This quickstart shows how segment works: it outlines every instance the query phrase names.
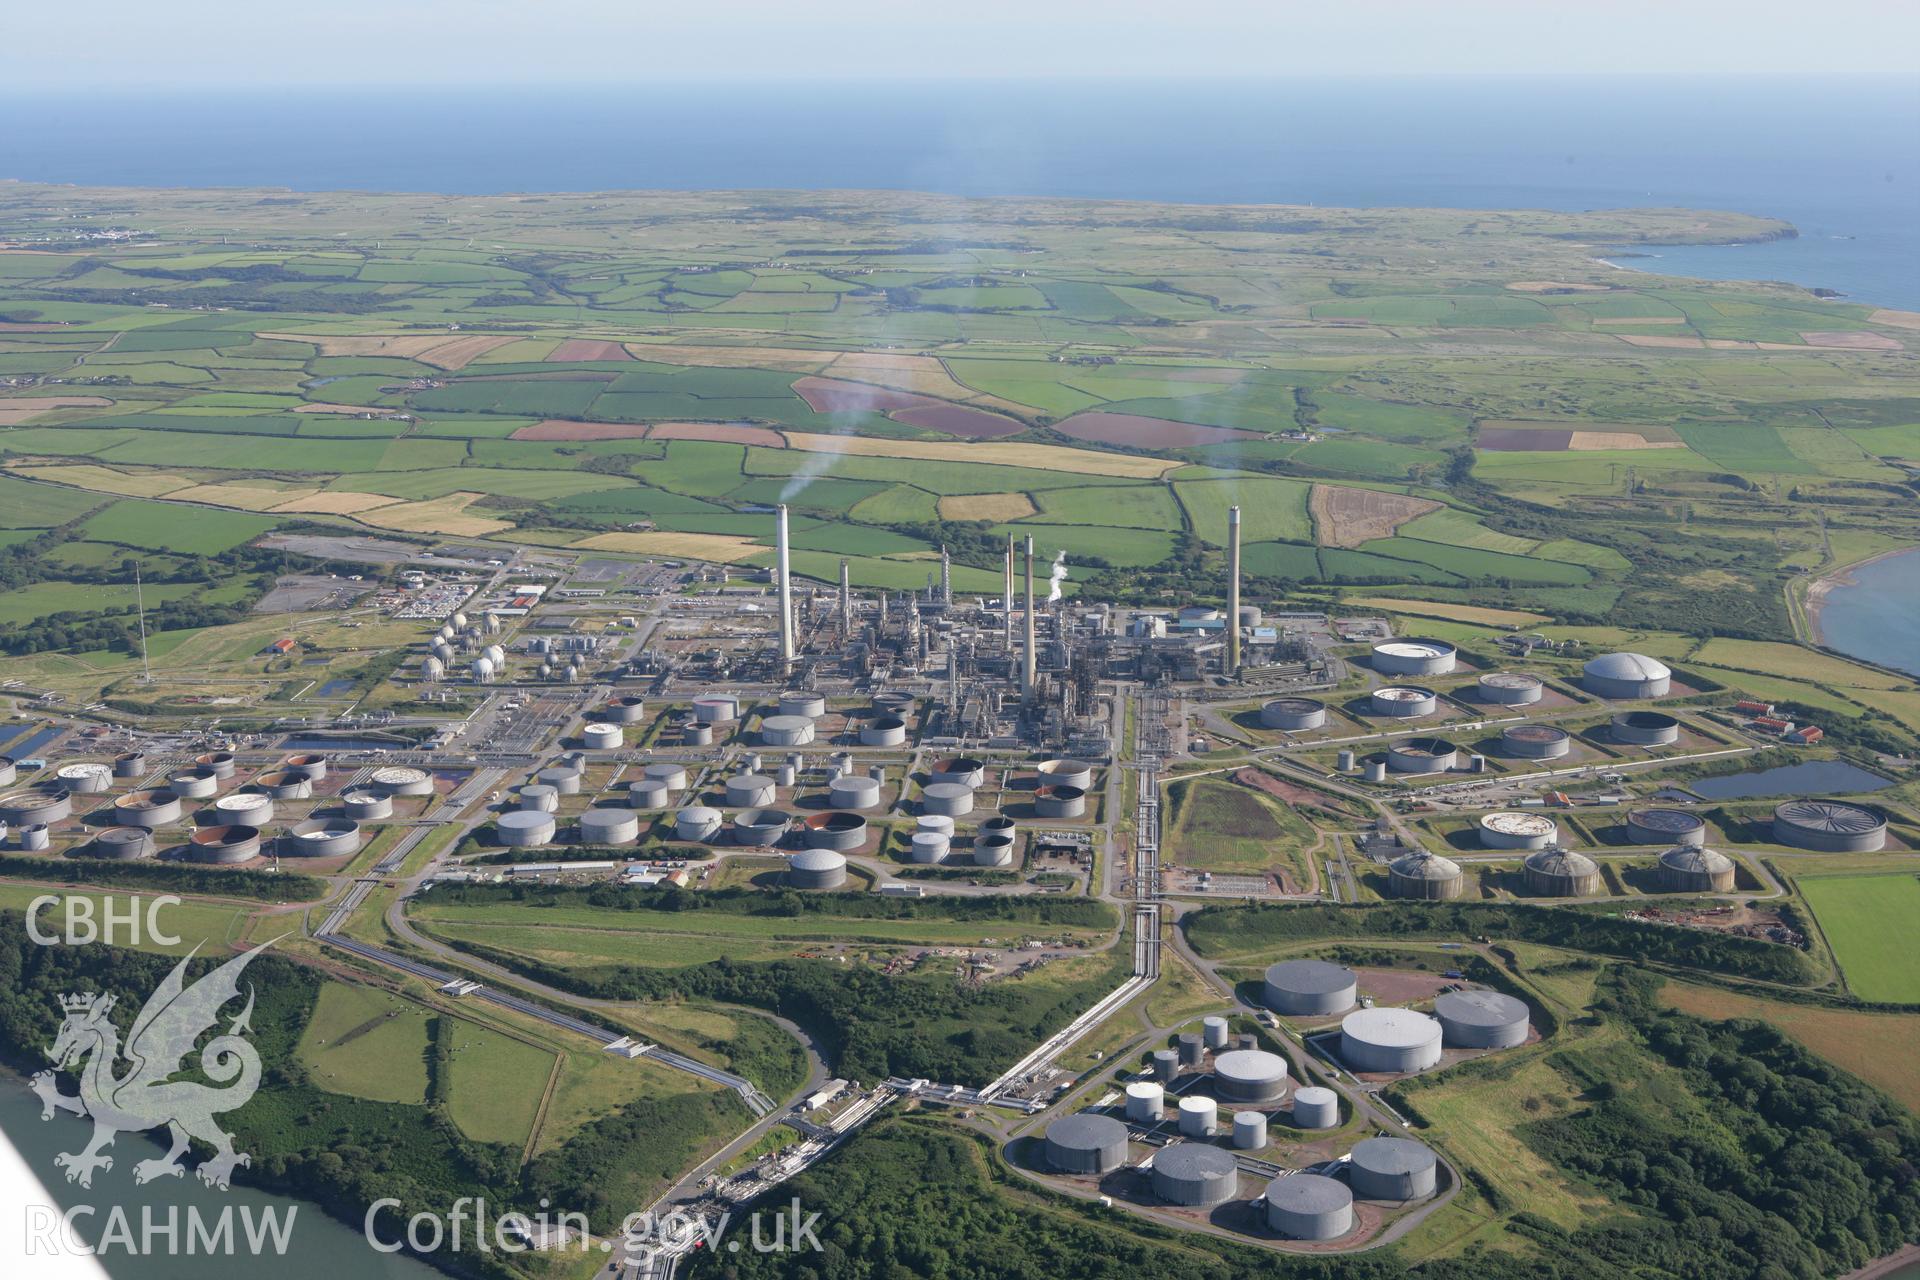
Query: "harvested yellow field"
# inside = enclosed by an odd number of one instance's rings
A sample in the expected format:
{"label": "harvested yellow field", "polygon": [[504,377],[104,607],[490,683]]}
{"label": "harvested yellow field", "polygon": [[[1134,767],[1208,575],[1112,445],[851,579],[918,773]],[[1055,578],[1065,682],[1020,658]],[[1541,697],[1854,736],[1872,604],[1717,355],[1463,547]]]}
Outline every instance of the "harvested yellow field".
{"label": "harvested yellow field", "polygon": [[1367,596],[1362,598],[1367,605],[1388,612],[1472,623],[1498,627],[1521,627],[1536,626],[1551,621],[1549,616],[1525,611],[1442,602]]}
{"label": "harvested yellow field", "polygon": [[422,362],[447,370],[459,370],[483,354],[519,340],[508,336],[469,335],[442,342],[421,352],[416,358]]}
{"label": "harvested yellow field", "polygon": [[1322,545],[1351,548],[1375,539],[1390,537],[1401,525],[1444,505],[1436,501],[1402,494],[1316,483],[1311,490],[1310,507],[1318,540]]}
{"label": "harvested yellow field", "polygon": [[1920,329],[1920,312],[1890,309],[1877,309],[1867,317],[1870,322],[1904,329]]}
{"label": "harvested yellow field", "polygon": [[339,491],[318,491],[305,494],[269,509],[276,513],[305,513],[351,515],[376,508],[395,504],[399,500],[382,494]]}
{"label": "harvested yellow field", "polygon": [[291,499],[299,499],[320,493],[316,488],[290,490],[260,487],[242,484],[215,484],[194,486],[174,491],[167,495],[170,500],[199,503],[257,512],[272,510]]}
{"label": "harvested yellow field", "polygon": [[0,399],[0,426],[20,425],[43,413],[65,408],[90,407],[107,407],[113,404],[111,400],[96,396],[50,396]]}
{"label": "harvested yellow field", "polygon": [[873,457],[889,457],[927,461],[966,462],[1135,479],[1154,479],[1183,463],[1170,460],[1093,452],[1040,444],[986,442],[974,443],[914,441],[788,432],[790,448]]}
{"label": "harvested yellow field", "polygon": [[740,536],[657,531],[649,532],[623,532],[604,533],[569,545],[577,548],[680,557],[726,563],[732,563],[769,550],[766,546]]}
{"label": "harvested yellow field", "polygon": [[1038,412],[1031,407],[977,391],[956,380],[943,362],[936,357],[881,353],[847,353],[834,360],[828,371],[829,375],[985,407],[995,407],[1028,414]]}
{"label": "harvested yellow field", "polygon": [[1521,292],[1536,293],[1579,292],[1606,292],[1611,290],[1611,286],[1599,284],[1538,280],[1511,281],[1504,286],[1508,289]]}
{"label": "harvested yellow field", "polygon": [[943,497],[938,502],[938,513],[947,520],[1005,522],[1018,520],[1035,513],[1035,507],[1027,494],[1014,492]]}
{"label": "harvested yellow field", "polygon": [[38,465],[18,466],[11,468],[17,474],[99,492],[136,497],[159,497],[195,484],[192,479],[166,472],[154,471],[124,472],[97,465],[82,464],[78,465]]}
{"label": "harvested yellow field", "polygon": [[433,500],[386,505],[360,514],[362,522],[373,526],[408,532],[480,536],[513,526],[509,521],[465,514],[465,508],[485,495],[472,492],[456,492]]}
{"label": "harvested yellow field", "polygon": [[730,368],[761,367],[785,371],[818,374],[834,360],[836,353],[829,351],[757,346],[714,346],[629,342],[625,348],[637,359],[667,364]]}
{"label": "harvested yellow field", "polygon": [[1633,449],[1683,449],[1687,447],[1682,440],[1649,439],[1640,432],[1573,430],[1565,447],[1570,451],[1595,451]]}

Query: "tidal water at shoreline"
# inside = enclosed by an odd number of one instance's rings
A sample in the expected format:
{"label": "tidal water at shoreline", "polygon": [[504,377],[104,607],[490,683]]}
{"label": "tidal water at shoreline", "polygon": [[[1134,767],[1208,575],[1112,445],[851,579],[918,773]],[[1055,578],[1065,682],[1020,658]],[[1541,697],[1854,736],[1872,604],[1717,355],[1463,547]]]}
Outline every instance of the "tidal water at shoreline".
{"label": "tidal water at shoreline", "polygon": [[1819,604],[1816,628],[1819,641],[1836,651],[1920,676],[1920,546],[1848,569],[1843,579],[1829,589]]}

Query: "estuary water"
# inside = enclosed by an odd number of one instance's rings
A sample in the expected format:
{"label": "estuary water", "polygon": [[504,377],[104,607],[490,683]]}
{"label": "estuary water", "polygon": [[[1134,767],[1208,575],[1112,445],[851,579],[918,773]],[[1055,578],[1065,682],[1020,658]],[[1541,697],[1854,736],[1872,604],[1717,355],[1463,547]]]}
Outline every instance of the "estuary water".
{"label": "estuary water", "polygon": [[1920,604],[1920,548],[1914,548],[1849,569],[1844,579],[1829,590],[1817,611],[1816,638],[1835,650],[1920,676]]}
{"label": "estuary water", "polygon": [[1920,309],[1920,77],[1433,76],[1380,79],[1027,81],[910,79],[595,88],[172,93],[0,94],[0,179],[142,186],[239,186],[472,193],[649,189],[912,189],[968,195],[1033,195],[1191,202],[1581,210],[1642,205],[1726,209],[1789,219],[1802,231],[1797,239],[1737,249],[1673,249],[1629,264],[1702,277],[1784,279],[1888,306]]}

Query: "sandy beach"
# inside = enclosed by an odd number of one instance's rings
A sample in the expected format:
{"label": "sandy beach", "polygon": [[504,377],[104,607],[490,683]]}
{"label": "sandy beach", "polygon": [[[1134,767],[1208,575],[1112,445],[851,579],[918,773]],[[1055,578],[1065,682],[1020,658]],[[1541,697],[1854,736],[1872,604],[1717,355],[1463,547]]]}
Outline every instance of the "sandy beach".
{"label": "sandy beach", "polygon": [[1847,1274],[1838,1280],[1880,1280],[1910,1265],[1920,1264],[1920,1244],[1909,1244],[1897,1252]]}

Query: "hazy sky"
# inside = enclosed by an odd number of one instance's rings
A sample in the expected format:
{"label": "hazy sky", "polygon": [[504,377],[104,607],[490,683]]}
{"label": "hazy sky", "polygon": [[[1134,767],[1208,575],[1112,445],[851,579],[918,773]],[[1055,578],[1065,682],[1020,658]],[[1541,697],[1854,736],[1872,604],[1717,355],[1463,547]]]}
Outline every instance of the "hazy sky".
{"label": "hazy sky", "polygon": [[88,5],[10,4],[0,59],[0,93],[8,89],[215,88],[336,84],[401,89],[426,85],[566,84],[606,88],[661,81],[828,80],[885,75],[1061,77],[1545,72],[1920,72],[1920,3],[1902,0],[1320,0],[675,0],[94,0]]}

